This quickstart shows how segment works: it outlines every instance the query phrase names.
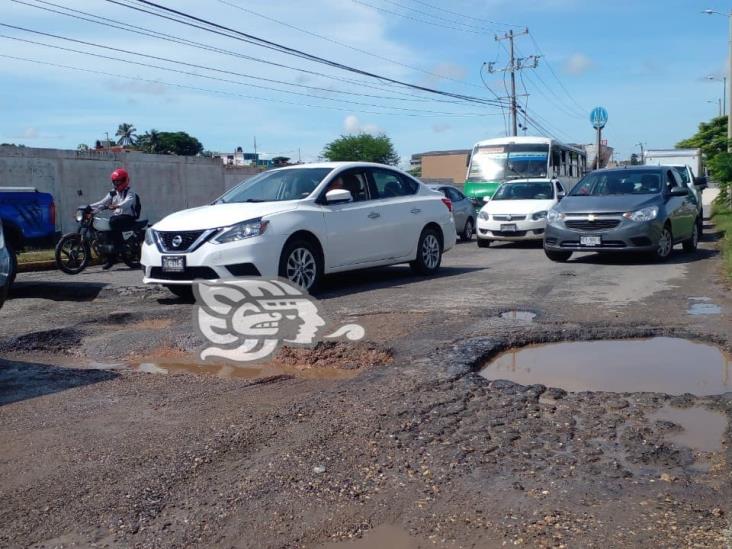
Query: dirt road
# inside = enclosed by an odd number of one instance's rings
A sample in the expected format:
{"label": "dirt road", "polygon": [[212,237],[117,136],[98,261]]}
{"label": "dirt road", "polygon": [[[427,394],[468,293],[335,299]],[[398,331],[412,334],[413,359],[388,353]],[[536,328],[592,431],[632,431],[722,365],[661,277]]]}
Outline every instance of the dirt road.
{"label": "dirt road", "polygon": [[[566,392],[556,388],[486,380],[476,372],[483,360],[511,347],[542,342],[658,336],[684,337],[729,347],[732,330],[732,300],[721,281],[714,241],[709,239],[695,255],[678,252],[662,266],[636,259],[578,256],[565,264],[550,263],[538,247],[505,245],[484,249],[463,243],[446,256],[439,278],[415,278],[404,265],[329,279],[319,298],[334,323],[359,322],[367,329],[367,342],[323,348],[287,357],[248,375],[159,375],[131,370],[124,365],[186,363],[201,344],[192,327],[191,305],[168,296],[165,290],[140,288],[138,272],[92,270],[73,279],[53,272],[21,275],[0,319],[0,546],[223,547],[362,547],[395,541],[409,546],[490,547],[508,545],[585,547],[670,546],[722,547],[732,543],[732,437],[728,425],[719,449],[701,454],[668,438],[679,426],[653,416],[665,406],[708,410],[732,419],[732,396],[670,396],[659,393]],[[535,312],[533,321],[499,317],[510,308]],[[364,536],[361,544],[326,545]]]}

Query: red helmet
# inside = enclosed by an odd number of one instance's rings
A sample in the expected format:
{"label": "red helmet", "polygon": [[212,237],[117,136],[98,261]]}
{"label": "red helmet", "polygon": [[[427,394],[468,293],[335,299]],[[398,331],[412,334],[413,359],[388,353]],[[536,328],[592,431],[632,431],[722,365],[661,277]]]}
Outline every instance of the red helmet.
{"label": "red helmet", "polygon": [[123,168],[118,168],[112,172],[110,177],[115,187],[119,186],[123,187],[127,186],[129,180],[129,176],[127,171]]}

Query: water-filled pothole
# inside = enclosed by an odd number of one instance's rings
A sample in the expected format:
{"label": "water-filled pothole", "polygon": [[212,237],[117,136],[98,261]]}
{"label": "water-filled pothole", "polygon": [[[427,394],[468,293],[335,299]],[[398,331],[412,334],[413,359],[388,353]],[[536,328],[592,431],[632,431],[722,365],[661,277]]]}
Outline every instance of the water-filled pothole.
{"label": "water-filled pothole", "polygon": [[532,346],[510,350],[489,361],[480,372],[483,377],[492,380],[505,379],[524,385],[537,384],[561,388],[569,391],[654,392],[674,394],[714,395],[732,391],[732,370],[731,359],[715,346],[674,338],[659,337],[640,340],[609,340],[585,342],[571,342]]}
{"label": "water-filled pothole", "polygon": [[678,427],[669,429],[665,436],[668,441],[678,445],[684,446],[700,452],[718,452],[722,450],[722,444],[723,436],[728,424],[728,418],[724,414],[701,407],[679,408],[667,405],[648,416],[649,420],[659,422],[670,422]]}
{"label": "water-filled pothole", "polygon": [[537,317],[536,313],[530,311],[514,310],[510,310],[512,311],[507,311],[500,314],[500,318],[506,320],[512,320],[516,321],[529,322],[533,321]]}

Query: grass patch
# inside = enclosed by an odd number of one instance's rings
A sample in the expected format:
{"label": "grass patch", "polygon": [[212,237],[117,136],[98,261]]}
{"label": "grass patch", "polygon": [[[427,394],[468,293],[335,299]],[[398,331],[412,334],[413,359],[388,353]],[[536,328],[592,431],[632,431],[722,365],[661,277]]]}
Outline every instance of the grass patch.
{"label": "grass patch", "polygon": [[38,262],[43,261],[54,261],[54,251],[52,248],[47,250],[34,250],[30,251],[22,252],[18,255],[18,264],[22,264]]}
{"label": "grass patch", "polygon": [[724,266],[728,278],[732,281],[732,209],[719,206],[715,206],[713,211],[712,220],[715,225],[717,230],[723,232],[724,236],[720,242]]}

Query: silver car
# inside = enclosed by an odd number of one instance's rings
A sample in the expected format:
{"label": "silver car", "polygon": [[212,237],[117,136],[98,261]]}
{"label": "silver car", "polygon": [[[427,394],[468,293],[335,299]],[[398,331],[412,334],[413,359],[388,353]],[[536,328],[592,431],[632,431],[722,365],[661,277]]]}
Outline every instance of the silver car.
{"label": "silver car", "polygon": [[575,251],[610,252],[647,252],[659,261],[669,257],[675,244],[682,243],[685,251],[693,251],[697,248],[702,222],[695,194],[683,183],[675,168],[667,166],[634,166],[627,168],[597,170],[585,176],[560,203],[548,212],[544,248],[547,257],[554,261],[567,261]]}
{"label": "silver car", "polygon": [[10,283],[10,279],[9,275],[10,271],[10,256],[7,248],[5,244],[2,224],[0,221],[0,307],[2,307],[7,296],[8,290]]}
{"label": "silver car", "polygon": [[444,195],[452,202],[453,214],[457,233],[462,241],[470,241],[475,233],[475,228],[476,202],[463,194],[458,188],[451,185],[441,184],[426,184],[430,189],[441,192]]}

